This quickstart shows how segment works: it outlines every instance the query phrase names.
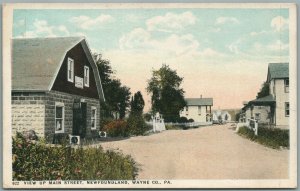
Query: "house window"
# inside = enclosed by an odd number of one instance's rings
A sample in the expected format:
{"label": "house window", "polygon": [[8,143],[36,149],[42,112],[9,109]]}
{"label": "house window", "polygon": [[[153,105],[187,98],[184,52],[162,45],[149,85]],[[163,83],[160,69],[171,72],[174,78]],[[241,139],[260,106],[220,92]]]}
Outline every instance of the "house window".
{"label": "house window", "polygon": [[88,66],[84,66],[84,86],[89,87],[89,67]]}
{"label": "house window", "polygon": [[67,73],[67,77],[69,82],[74,82],[74,60],[70,58],[68,58],[68,64]]}
{"label": "house window", "polygon": [[285,79],[284,82],[285,88],[285,92],[288,93],[289,91],[289,79]]}
{"label": "house window", "polygon": [[260,116],[261,118],[260,114],[261,113],[255,113],[255,120],[260,120]]}
{"label": "house window", "polygon": [[201,115],[201,106],[198,106],[198,115]]}
{"label": "house window", "polygon": [[288,117],[290,113],[289,110],[289,102],[285,102],[285,116],[287,116]]}
{"label": "house window", "polygon": [[55,133],[63,133],[64,131],[64,104],[59,102],[56,102],[55,105]]}
{"label": "house window", "polygon": [[187,105],[186,107],[186,115],[188,115],[188,109],[189,109]]}
{"label": "house window", "polygon": [[92,106],[91,109],[91,128],[92,130],[96,130],[96,121],[97,111],[96,107]]}

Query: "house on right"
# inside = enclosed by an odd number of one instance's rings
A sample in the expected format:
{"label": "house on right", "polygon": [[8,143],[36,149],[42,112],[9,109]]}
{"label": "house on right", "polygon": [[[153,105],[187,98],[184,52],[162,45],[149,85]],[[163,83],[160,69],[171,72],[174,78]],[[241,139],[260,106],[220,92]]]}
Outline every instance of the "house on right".
{"label": "house on right", "polygon": [[283,128],[288,128],[289,124],[290,107],[289,106],[289,63],[270,63],[268,68],[267,83],[269,83],[269,90],[270,94],[274,99],[275,103],[275,107],[273,117],[273,124],[278,127]]}
{"label": "house on right", "polygon": [[245,103],[242,109],[240,117],[240,121],[244,122],[248,119],[254,119],[258,121],[258,123],[265,124],[269,124],[278,128],[289,128],[289,116],[290,112],[289,108],[289,63],[270,63],[268,67],[267,81],[266,82],[269,86],[269,95],[255,99]]}

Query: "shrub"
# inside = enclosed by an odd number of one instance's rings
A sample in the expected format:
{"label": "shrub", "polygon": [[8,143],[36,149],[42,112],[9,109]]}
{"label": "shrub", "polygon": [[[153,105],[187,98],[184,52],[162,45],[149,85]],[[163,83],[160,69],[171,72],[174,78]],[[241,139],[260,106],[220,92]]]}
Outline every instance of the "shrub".
{"label": "shrub", "polygon": [[126,179],[135,179],[137,175],[138,170],[134,161],[130,156],[124,156],[123,154],[110,151],[105,151],[101,148],[82,148],[75,149],[70,147],[60,146],[51,147],[42,143],[34,143],[25,139],[21,134],[17,134],[17,136],[13,138],[12,152],[13,174],[13,180],[19,181],[32,180],[90,180],[103,179],[107,180],[109,179],[113,180]]}
{"label": "shrub", "polygon": [[137,115],[131,114],[133,115],[130,115],[127,121],[128,123],[129,133],[132,135],[142,135],[148,130],[152,129],[152,127],[147,125],[144,120],[144,119],[141,115],[135,114]]}
{"label": "shrub", "polygon": [[187,121],[191,123],[194,122],[194,118],[193,120],[192,118]]}
{"label": "shrub", "polygon": [[100,129],[103,130],[104,126],[113,121],[115,120],[112,118],[100,118]]}
{"label": "shrub", "polygon": [[143,116],[146,121],[151,121],[152,117],[153,116],[149,113],[145,113]]}
{"label": "shrub", "polygon": [[128,125],[126,121],[122,120],[115,120],[110,122],[103,127],[103,130],[106,131],[109,136],[113,137],[117,137],[121,136],[126,137],[129,135]]}
{"label": "shrub", "polygon": [[174,125],[166,125],[165,128],[166,126],[166,130],[178,130],[183,129],[179,127]]}
{"label": "shrub", "polygon": [[180,117],[178,121],[180,123],[187,123],[188,121],[189,120],[185,117]]}
{"label": "shrub", "polygon": [[240,127],[238,133],[239,134],[246,137],[251,140],[267,146],[275,149],[279,149],[281,146],[289,148],[289,130],[282,129],[276,128],[271,128],[259,127],[258,130],[258,136],[255,136],[254,131],[251,130],[246,127]]}

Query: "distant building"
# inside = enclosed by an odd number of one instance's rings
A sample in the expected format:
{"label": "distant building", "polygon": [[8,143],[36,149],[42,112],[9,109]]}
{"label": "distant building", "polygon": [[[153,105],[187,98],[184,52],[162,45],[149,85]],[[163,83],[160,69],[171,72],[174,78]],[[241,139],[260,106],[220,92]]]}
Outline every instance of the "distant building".
{"label": "distant building", "polygon": [[288,128],[289,124],[290,107],[289,106],[289,63],[270,63],[268,67],[267,81],[266,81],[269,85],[269,95],[264,97],[249,101],[242,109],[240,120],[244,121],[248,118],[256,119],[260,123],[269,123],[274,125],[280,128]]}
{"label": "distant building", "polygon": [[180,111],[180,117],[185,117],[188,119],[192,119],[196,122],[212,122],[212,112],[211,108],[213,105],[213,98],[186,98],[185,100],[187,105],[184,109]]}
{"label": "distant building", "polygon": [[228,122],[232,120],[231,114],[227,111],[223,110],[216,110],[218,111],[213,111],[213,122],[216,123],[220,121],[221,120],[223,122]]}

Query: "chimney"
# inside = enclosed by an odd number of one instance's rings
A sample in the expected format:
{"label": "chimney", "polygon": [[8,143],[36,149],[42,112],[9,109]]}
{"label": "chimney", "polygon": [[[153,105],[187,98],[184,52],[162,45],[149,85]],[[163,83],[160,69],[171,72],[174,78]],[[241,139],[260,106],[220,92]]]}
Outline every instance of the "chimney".
{"label": "chimney", "polygon": [[202,93],[200,96],[201,100],[202,98]]}

